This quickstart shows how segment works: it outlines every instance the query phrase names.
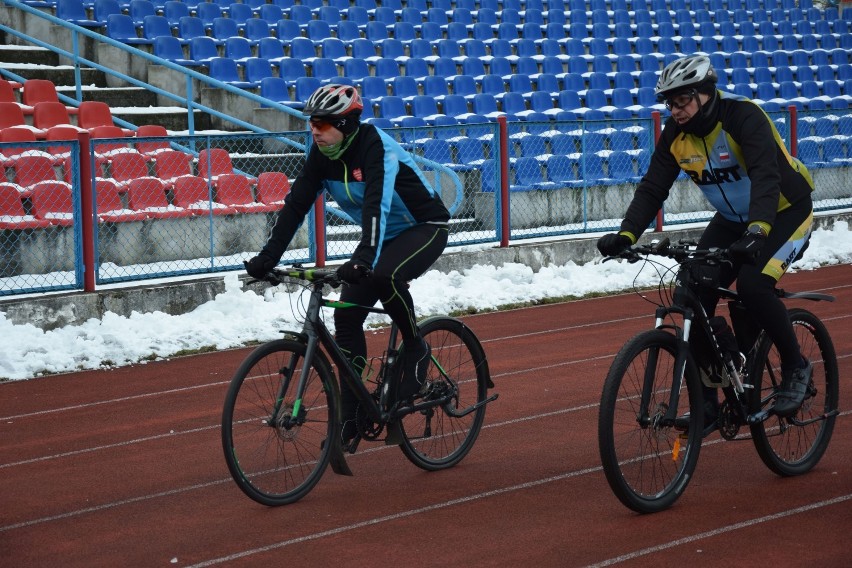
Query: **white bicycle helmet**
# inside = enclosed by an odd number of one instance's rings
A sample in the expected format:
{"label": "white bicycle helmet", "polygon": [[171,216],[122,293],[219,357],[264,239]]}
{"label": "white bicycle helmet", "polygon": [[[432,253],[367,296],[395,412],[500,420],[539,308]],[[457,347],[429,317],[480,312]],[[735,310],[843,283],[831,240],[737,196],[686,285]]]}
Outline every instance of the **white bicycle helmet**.
{"label": "white bicycle helmet", "polygon": [[671,62],[662,72],[655,88],[655,93],[659,101],[669,94],[690,87],[697,88],[706,82],[717,83],[718,77],[708,57],[704,55],[694,55]]}
{"label": "white bicycle helmet", "polygon": [[350,85],[328,84],[317,89],[306,101],[303,113],[310,117],[333,118],[343,117],[356,112],[360,114],[363,109],[363,104],[360,96],[356,88]]}

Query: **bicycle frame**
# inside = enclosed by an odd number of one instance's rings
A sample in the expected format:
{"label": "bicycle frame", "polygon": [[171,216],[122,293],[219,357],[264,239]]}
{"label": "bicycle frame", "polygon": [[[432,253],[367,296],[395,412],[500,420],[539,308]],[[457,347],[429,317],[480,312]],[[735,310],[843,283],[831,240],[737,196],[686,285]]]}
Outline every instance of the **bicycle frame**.
{"label": "bicycle frame", "polygon": [[[324,283],[320,281],[313,281],[302,332],[284,331],[306,343],[305,361],[312,361],[318,349],[322,347],[339,370],[340,380],[346,383],[373,422],[384,424],[409,413],[446,404],[453,397],[452,393],[427,401],[401,408],[383,408],[388,389],[383,388],[382,398],[378,404],[362,381],[361,376],[352,365],[335,340],[319,315],[322,308],[345,309],[360,308],[372,313],[387,314],[384,309],[371,306],[366,306],[327,299],[322,296]],[[393,368],[399,353],[396,347],[398,335],[398,327],[392,323],[389,335],[387,350],[379,373],[385,385],[389,379],[388,373]],[[302,396],[306,385],[311,366],[304,364],[298,382],[296,400],[292,414],[292,420],[299,421]],[[289,378],[296,363],[295,359],[291,364],[287,381],[283,381],[278,399],[283,399],[283,394],[289,386]]]}

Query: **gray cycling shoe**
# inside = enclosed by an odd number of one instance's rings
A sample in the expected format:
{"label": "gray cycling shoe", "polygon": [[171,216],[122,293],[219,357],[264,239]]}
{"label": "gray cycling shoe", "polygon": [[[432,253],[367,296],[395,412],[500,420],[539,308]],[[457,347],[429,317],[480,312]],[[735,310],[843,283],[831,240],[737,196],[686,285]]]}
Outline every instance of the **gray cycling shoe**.
{"label": "gray cycling shoe", "polygon": [[788,371],[782,369],[782,383],[780,388],[776,395],[774,410],[775,414],[781,417],[793,417],[802,405],[806,397],[813,373],[813,364],[808,361],[804,368],[799,368]]}

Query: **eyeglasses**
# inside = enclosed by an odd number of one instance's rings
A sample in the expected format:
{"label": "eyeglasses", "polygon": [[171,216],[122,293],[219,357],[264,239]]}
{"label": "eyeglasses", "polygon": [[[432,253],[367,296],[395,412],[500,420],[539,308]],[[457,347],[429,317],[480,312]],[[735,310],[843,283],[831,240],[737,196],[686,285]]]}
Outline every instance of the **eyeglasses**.
{"label": "eyeglasses", "polygon": [[332,124],[325,120],[321,119],[317,119],[311,118],[309,122],[312,128],[312,129],[316,130],[320,132],[324,132],[331,128],[332,128]]}
{"label": "eyeglasses", "polygon": [[668,110],[677,109],[679,110],[685,108],[696,97],[697,93],[694,89],[685,93],[678,94],[671,98],[667,98],[665,101],[665,105]]}

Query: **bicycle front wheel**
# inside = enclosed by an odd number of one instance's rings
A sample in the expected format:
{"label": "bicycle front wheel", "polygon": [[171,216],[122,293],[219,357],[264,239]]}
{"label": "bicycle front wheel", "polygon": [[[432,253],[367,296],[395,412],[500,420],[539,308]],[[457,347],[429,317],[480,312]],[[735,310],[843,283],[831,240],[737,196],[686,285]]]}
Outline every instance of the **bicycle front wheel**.
{"label": "bicycle front wheel", "polygon": [[[757,452],[767,467],[778,475],[789,476],[804,474],[816,465],[826,450],[832,434],[839,402],[839,376],[835,350],[828,331],[818,317],[806,310],[796,308],[788,311],[799,343],[802,355],[813,364],[813,376],[809,391],[801,408],[791,419],[774,416],[763,422],[752,425],[750,429]],[[770,402],[781,382],[780,359],[778,351],[767,335],[762,334],[749,374],[749,380],[754,386],[751,410],[756,411]]]}
{"label": "bicycle front wheel", "polygon": [[329,462],[331,444],[325,443],[333,435],[335,406],[333,374],[324,358],[318,353],[308,374],[302,397],[298,398],[298,385],[304,362],[306,346],[298,341],[280,339],[261,345],[251,353],[236,371],[225,399],[222,421],[222,441],[225,459],[233,479],[242,491],[255,501],[268,506],[278,506],[295,502],[307,494],[318,482]]}
{"label": "bicycle front wheel", "polygon": [[481,429],[485,415],[485,404],[473,408],[486,399],[490,378],[486,357],[480,343],[472,331],[460,321],[450,317],[438,317],[426,321],[420,327],[422,335],[431,348],[432,360],[427,372],[427,380],[432,397],[455,391],[451,401],[445,404],[409,414],[403,417],[400,424],[403,435],[401,449],[408,459],[417,466],[430,471],[452,467],[465,457],[472,447]]}
{"label": "bicycle front wheel", "polygon": [[[626,343],[616,356],[605,380],[600,406],[599,423],[599,448],[604,472],[612,491],[625,506],[640,513],[656,512],[670,507],[684,491],[697,464],[703,432],[703,409],[700,380],[693,364],[687,364],[683,383],[674,397],[672,390],[675,383],[675,361],[678,348],[676,336],[661,330],[642,332]],[[684,415],[689,410],[688,428],[678,429],[670,418]]]}

